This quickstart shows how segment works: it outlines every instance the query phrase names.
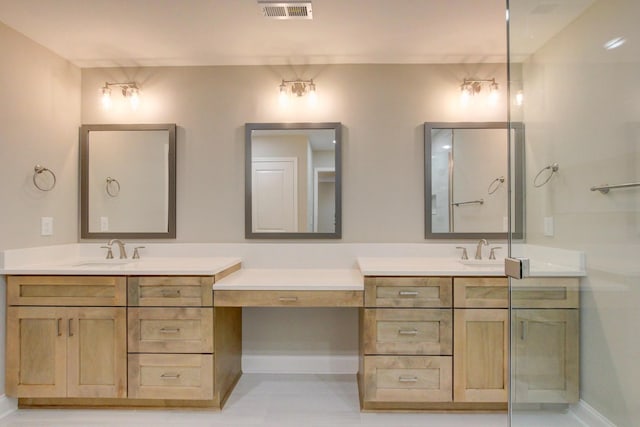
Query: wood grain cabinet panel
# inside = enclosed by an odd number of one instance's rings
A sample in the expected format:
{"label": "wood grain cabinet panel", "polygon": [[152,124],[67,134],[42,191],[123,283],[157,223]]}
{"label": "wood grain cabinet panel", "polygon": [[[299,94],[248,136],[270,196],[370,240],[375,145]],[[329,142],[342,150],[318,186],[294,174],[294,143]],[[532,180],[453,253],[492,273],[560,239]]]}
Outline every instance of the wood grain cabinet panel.
{"label": "wood grain cabinet panel", "polygon": [[7,321],[7,394],[15,397],[126,397],[126,321],[125,308],[103,307],[77,308],[47,307],[9,307]]}
{"label": "wood grain cabinet panel", "polygon": [[41,306],[126,306],[126,277],[96,276],[7,276],[7,304],[11,306],[16,305]]}
{"label": "wood grain cabinet panel", "polygon": [[512,281],[512,308],[546,308],[550,309],[561,308],[579,308],[579,278],[559,278],[528,278]]}
{"label": "wood grain cabinet panel", "polygon": [[560,309],[513,309],[512,342],[514,358],[514,377],[513,382],[515,389],[514,398],[516,402],[545,403],[576,403],[579,398],[579,373],[578,310]]}
{"label": "wood grain cabinet panel", "polygon": [[135,306],[173,307],[184,306],[200,307],[213,305],[212,296],[212,288],[214,281],[214,276],[132,276],[128,278],[128,306]]}
{"label": "wood grain cabinet panel", "polygon": [[253,307],[362,307],[363,294],[362,291],[304,291],[298,290],[286,291],[274,290],[270,291],[232,290],[215,290],[215,307],[242,307],[246,306]]}
{"label": "wood grain cabinet panel", "polygon": [[364,318],[363,345],[365,354],[410,354],[433,355],[452,355],[452,313],[450,309],[364,309]]}
{"label": "wood grain cabinet panel", "polygon": [[459,308],[508,308],[509,303],[508,286],[508,280],[504,277],[455,277],[453,286],[454,292],[454,307]]}
{"label": "wood grain cabinet panel", "polygon": [[508,402],[508,322],[509,314],[507,309],[454,309],[454,402]]}
{"label": "wood grain cabinet panel", "polygon": [[213,331],[213,307],[195,308],[144,308],[129,308],[128,313],[128,352],[133,353],[212,353],[214,336]]}
{"label": "wood grain cabinet panel", "polygon": [[452,279],[448,277],[365,277],[365,307],[416,308],[442,308],[451,307],[452,299]]}
{"label": "wood grain cabinet panel", "polygon": [[452,402],[452,365],[451,356],[365,356],[364,363],[364,400],[368,402]]}
{"label": "wood grain cabinet panel", "polygon": [[200,400],[212,399],[214,395],[213,360],[213,354],[130,354],[128,359],[129,381],[129,397],[143,399]]}

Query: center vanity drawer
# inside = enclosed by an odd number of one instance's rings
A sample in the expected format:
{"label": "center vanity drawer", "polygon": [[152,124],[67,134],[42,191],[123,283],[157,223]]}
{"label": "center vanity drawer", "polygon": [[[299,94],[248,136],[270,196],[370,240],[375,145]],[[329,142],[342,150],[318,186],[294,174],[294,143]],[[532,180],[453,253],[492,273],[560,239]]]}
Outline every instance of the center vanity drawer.
{"label": "center vanity drawer", "polygon": [[200,277],[194,276],[133,276],[128,278],[128,290],[129,306],[212,306],[212,286],[215,279],[211,276]]}
{"label": "center vanity drawer", "polygon": [[364,371],[365,381],[364,400],[371,402],[452,402],[452,356],[364,356]]}
{"label": "center vanity drawer", "polygon": [[428,307],[432,308],[451,307],[452,299],[452,277],[365,277],[365,307],[406,307],[411,308]]}
{"label": "center vanity drawer", "polygon": [[434,355],[452,355],[452,309],[364,309],[363,336],[364,354],[411,354]]}
{"label": "center vanity drawer", "polygon": [[128,359],[128,398],[182,400],[186,399],[199,400],[212,399],[214,393],[213,355],[165,354],[129,354]]}
{"label": "center vanity drawer", "polygon": [[65,306],[126,306],[126,281],[125,277],[103,276],[8,276],[7,283],[7,305]]}
{"label": "center vanity drawer", "polygon": [[362,291],[304,291],[296,290],[288,291],[274,290],[270,291],[232,290],[215,290],[214,286],[215,296],[215,305],[218,307],[224,306],[233,307],[241,307],[245,306],[256,307],[362,307]]}
{"label": "center vanity drawer", "polygon": [[213,308],[128,308],[128,352],[133,353],[213,353]]}

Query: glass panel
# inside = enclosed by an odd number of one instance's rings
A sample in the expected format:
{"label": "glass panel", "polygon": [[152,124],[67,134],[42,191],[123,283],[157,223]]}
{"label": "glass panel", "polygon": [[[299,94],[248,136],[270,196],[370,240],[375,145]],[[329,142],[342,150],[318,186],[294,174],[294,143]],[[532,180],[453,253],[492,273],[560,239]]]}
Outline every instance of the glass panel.
{"label": "glass panel", "polygon": [[[557,427],[614,425],[618,427],[636,427],[640,418],[640,370],[636,363],[640,349],[635,328],[640,322],[640,271],[637,266],[640,253],[640,186],[632,185],[640,182],[640,88],[634,83],[640,72],[640,3],[636,0],[568,0],[560,2],[509,0],[510,120],[524,123],[526,144],[525,169],[526,224],[521,238],[513,235],[513,221],[510,230],[509,252],[512,257],[529,258],[529,277],[510,280],[511,310],[511,340],[510,425]],[[604,184],[615,185],[608,193],[592,188]]]}

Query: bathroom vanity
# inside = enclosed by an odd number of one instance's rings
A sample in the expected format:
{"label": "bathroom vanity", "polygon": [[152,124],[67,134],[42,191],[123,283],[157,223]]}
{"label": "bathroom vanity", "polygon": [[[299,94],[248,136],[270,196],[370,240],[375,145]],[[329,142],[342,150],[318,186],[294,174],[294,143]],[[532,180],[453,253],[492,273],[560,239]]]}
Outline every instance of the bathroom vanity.
{"label": "bathroom vanity", "polygon": [[244,307],[339,307],[359,309],[359,363],[357,375],[361,410],[503,411],[507,409],[509,346],[525,363],[514,366],[513,396],[517,402],[570,403],[578,399],[578,280],[574,271],[546,271],[546,277],[528,279],[515,284],[510,298],[514,313],[509,340],[509,298],[507,281],[498,262],[466,265],[451,257],[357,257],[357,268],[240,268],[241,258],[171,258],[149,257],[143,260],[87,260],[4,269],[7,279],[6,395],[19,398],[20,407],[64,406],[205,407],[222,408],[241,375],[242,339],[242,311]]}

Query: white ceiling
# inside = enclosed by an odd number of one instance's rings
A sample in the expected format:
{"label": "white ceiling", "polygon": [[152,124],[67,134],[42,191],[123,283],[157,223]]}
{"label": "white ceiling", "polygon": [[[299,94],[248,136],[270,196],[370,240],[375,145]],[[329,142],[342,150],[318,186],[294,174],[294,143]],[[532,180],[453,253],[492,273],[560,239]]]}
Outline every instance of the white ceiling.
{"label": "white ceiling", "polygon": [[[273,20],[262,17],[257,0],[0,0],[0,21],[13,28],[81,67],[133,66],[230,65],[365,63],[472,63],[505,62],[506,55],[505,0],[313,0],[313,20]],[[526,20],[527,30],[514,45],[521,47],[518,55],[533,52],[584,9],[593,0],[510,0]]]}

